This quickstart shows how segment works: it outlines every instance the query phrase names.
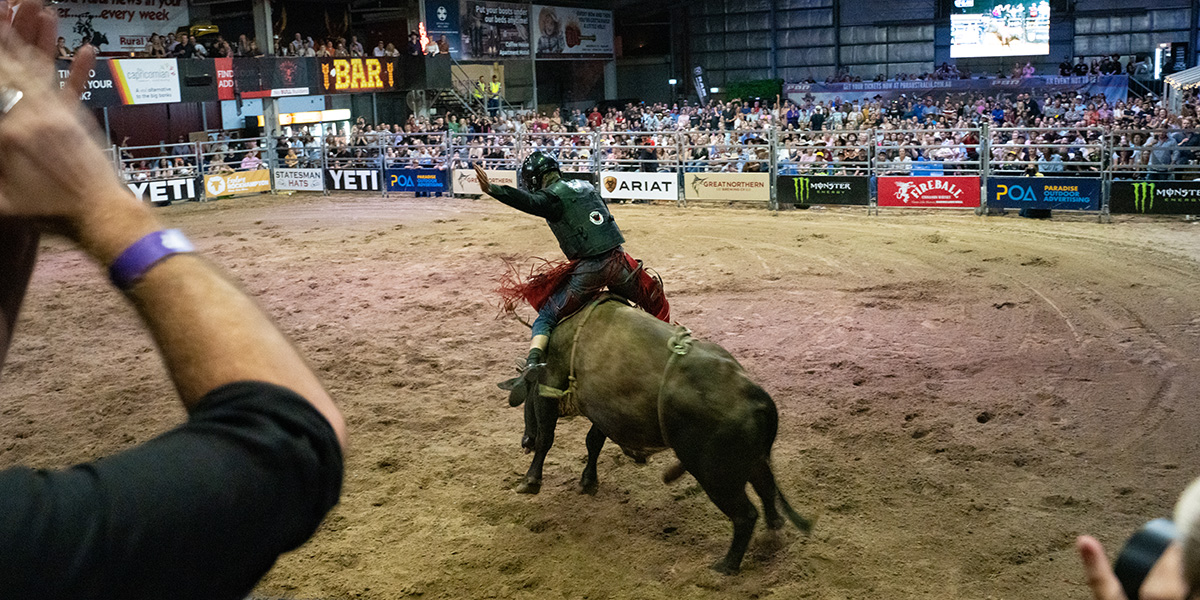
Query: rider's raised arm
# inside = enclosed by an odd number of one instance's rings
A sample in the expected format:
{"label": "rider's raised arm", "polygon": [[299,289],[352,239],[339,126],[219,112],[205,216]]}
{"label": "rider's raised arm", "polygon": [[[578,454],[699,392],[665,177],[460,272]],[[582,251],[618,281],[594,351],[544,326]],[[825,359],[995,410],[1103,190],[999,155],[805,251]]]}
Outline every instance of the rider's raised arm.
{"label": "rider's raised arm", "polygon": [[560,199],[547,191],[541,190],[532,193],[508,186],[503,186],[492,184],[490,194],[502,203],[527,213],[553,221],[559,220],[563,214],[563,207]]}

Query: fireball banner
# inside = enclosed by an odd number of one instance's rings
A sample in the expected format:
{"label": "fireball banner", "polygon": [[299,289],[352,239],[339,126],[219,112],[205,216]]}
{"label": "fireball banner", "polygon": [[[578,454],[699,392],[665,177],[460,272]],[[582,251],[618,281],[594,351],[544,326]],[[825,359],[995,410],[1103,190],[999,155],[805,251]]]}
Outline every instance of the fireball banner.
{"label": "fireball banner", "polygon": [[766,202],[770,201],[770,173],[686,173],[685,178],[685,199],[699,201],[745,201]]}
{"label": "fireball banner", "polygon": [[981,192],[980,179],[975,176],[913,177],[885,177],[878,177],[878,205],[885,207],[950,208],[974,208],[981,206]]}
{"label": "fireball banner", "polygon": [[533,36],[538,59],[573,59],[612,58],[614,54],[614,38],[613,15],[612,11],[538,5],[534,5],[532,13],[533,23]]}

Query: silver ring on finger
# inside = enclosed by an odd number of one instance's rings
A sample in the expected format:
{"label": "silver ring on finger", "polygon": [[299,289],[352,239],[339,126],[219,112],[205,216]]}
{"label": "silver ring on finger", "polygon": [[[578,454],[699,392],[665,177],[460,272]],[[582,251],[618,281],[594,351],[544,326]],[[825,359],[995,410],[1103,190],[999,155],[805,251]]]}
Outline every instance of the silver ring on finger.
{"label": "silver ring on finger", "polygon": [[0,117],[5,116],[23,97],[23,93],[18,89],[4,87],[0,87]]}

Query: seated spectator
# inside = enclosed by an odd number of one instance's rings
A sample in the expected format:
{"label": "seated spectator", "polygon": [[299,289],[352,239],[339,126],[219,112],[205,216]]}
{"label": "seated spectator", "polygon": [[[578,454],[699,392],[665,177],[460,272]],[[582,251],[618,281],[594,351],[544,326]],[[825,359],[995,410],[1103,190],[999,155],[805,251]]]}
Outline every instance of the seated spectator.
{"label": "seated spectator", "polygon": [[373,51],[373,56],[378,57],[383,57],[387,56],[387,51],[384,40],[380,39]]}

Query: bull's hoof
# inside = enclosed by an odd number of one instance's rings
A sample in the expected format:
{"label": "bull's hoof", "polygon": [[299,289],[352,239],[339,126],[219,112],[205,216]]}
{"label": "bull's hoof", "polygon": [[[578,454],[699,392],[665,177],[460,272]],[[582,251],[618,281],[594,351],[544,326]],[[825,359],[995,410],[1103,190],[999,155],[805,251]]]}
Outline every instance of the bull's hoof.
{"label": "bull's hoof", "polygon": [[526,454],[531,453],[534,449],[534,438],[527,434],[522,437],[521,446],[524,450]]}
{"label": "bull's hoof", "polygon": [[527,479],[517,486],[515,490],[517,493],[524,494],[539,494],[542,483],[540,480],[531,480]]}
{"label": "bull's hoof", "polygon": [[740,573],[740,565],[732,565],[724,558],[712,564],[710,568],[715,571],[724,575],[734,575]]}
{"label": "bull's hoof", "polygon": [[580,480],[579,493],[594,496],[598,493],[598,480]]}

